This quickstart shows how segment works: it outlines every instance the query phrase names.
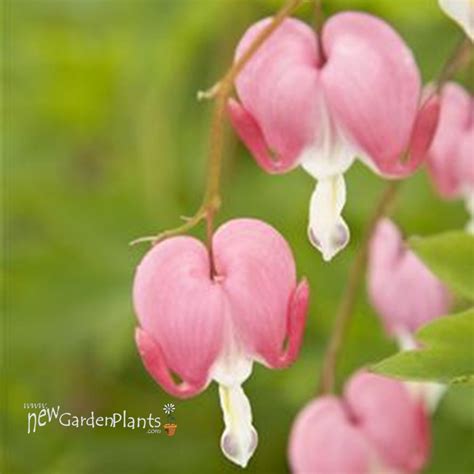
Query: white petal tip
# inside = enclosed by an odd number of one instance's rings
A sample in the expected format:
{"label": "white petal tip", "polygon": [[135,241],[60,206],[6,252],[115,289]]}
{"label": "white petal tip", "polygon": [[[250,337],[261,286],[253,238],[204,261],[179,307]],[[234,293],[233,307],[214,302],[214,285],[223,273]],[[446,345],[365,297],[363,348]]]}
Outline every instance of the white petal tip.
{"label": "white petal tip", "polygon": [[326,262],[330,262],[336,255],[346,247],[350,239],[350,233],[348,228],[344,221],[341,220],[338,224],[326,232],[323,239],[319,239],[311,227],[308,228],[308,237],[312,245],[321,252],[323,260]]}
{"label": "white petal tip", "polygon": [[240,386],[234,386],[230,387],[221,385],[219,387],[220,402],[224,417],[225,429],[221,438],[221,448],[223,453],[229,460],[245,469],[256,449],[258,442],[258,436],[256,431],[252,424],[252,417],[250,405],[248,399]]}
{"label": "white petal tip", "polygon": [[229,460],[243,468],[247,466],[256,449],[258,442],[258,436],[256,431],[252,426],[248,436],[240,436],[236,433],[233,433],[226,430],[222,436],[221,441],[221,448],[224,454]]}
{"label": "white petal tip", "polygon": [[350,236],[348,227],[341,215],[344,204],[346,200],[346,192],[344,179],[342,175],[336,175],[326,179],[320,180],[317,184],[311,198],[310,206],[308,236],[310,241],[322,254],[324,261],[328,262],[348,244]]}

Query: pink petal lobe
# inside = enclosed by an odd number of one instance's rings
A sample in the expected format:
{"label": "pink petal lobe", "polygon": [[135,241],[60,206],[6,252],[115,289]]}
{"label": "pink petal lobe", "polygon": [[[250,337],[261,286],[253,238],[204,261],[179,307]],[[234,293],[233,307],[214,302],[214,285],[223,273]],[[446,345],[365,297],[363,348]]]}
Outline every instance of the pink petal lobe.
{"label": "pink petal lobe", "polygon": [[160,349],[161,354],[156,356],[161,365],[168,367],[190,386],[200,386],[208,377],[208,372],[221,350],[223,342],[223,329],[226,318],[223,290],[210,279],[209,259],[207,250],[201,242],[189,237],[175,237],[158,244],[146,254],[137,269],[134,282],[133,295],[134,306],[141,327]]}
{"label": "pink petal lobe", "polygon": [[285,172],[295,166],[294,160],[288,160],[283,157],[277,159],[271,157],[263,135],[259,126],[255,120],[245,109],[241,104],[231,98],[228,103],[228,110],[231,122],[236,132],[252,154],[260,167],[267,172],[273,174]]}
{"label": "pink petal lobe", "polygon": [[335,397],[327,396],[315,400],[308,404],[298,416],[291,430],[289,446],[289,458],[292,474],[340,474],[344,473],[357,474],[368,474],[373,463],[375,455],[373,449],[358,428],[349,421],[343,403]]}
{"label": "pink petal lobe", "polygon": [[[391,170],[408,148],[416,118],[420,96],[420,75],[411,51],[396,32],[386,23],[368,14],[351,12],[337,14],[329,19],[323,30],[323,45],[328,59],[321,73],[321,79],[330,108],[336,120],[357,148],[369,157],[379,170]],[[396,174],[401,172],[396,170],[390,174]]]}
{"label": "pink petal lobe", "polygon": [[235,219],[220,227],[214,236],[213,245],[218,274],[222,277],[222,286],[226,294],[232,320],[237,333],[250,354],[262,356],[266,361],[278,359],[287,332],[288,308],[296,283],[296,270],[291,250],[282,236],[268,224],[254,219]]}
{"label": "pink petal lobe", "polygon": [[452,198],[460,195],[465,184],[474,186],[474,155],[472,144],[474,133],[474,99],[460,86],[454,83],[449,83],[442,89],[441,100],[441,108],[438,126],[428,154],[428,169],[438,191],[444,198]]}
{"label": "pink petal lobe", "polygon": [[136,343],[141,357],[145,367],[150,374],[158,384],[162,386],[167,392],[174,396],[181,398],[188,398],[196,395],[206,387],[207,383],[206,378],[192,384],[185,382],[178,384],[174,381],[166,364],[160,347],[144,330],[137,328],[135,334]]}
{"label": "pink petal lobe", "polygon": [[267,361],[272,368],[282,368],[291,365],[297,358],[301,347],[308,309],[309,299],[309,286],[307,280],[303,279],[293,293],[290,300],[288,310],[287,347],[279,356],[277,360],[270,360],[269,356]]}
{"label": "pink petal lobe", "polygon": [[345,390],[345,398],[357,420],[357,424],[368,440],[372,442],[387,465],[405,473],[412,473],[419,472],[426,463],[430,450],[429,419],[424,410],[422,403],[413,399],[402,382],[361,371],[351,378]]}
{"label": "pink petal lobe", "polygon": [[[434,138],[439,120],[440,110],[440,100],[438,95],[433,95],[421,106],[416,119],[410,144],[409,153],[411,158],[409,162],[402,165],[402,172],[397,174],[402,174],[406,175],[414,171],[425,158],[428,150]],[[408,171],[404,172],[404,168],[408,168]]]}
{"label": "pink petal lobe", "polygon": [[380,316],[387,331],[392,335],[402,332],[414,332],[429,321],[448,313],[451,302],[451,298],[446,288],[428,269],[414,253],[405,247],[400,233],[395,225],[388,219],[383,219],[378,224],[370,243],[368,269],[368,292],[370,300]]}
{"label": "pink petal lobe", "polygon": [[[239,74],[235,82],[238,95],[242,105],[258,125],[268,149],[284,163],[282,171],[290,169],[295,166],[300,155],[305,147],[310,145],[317,139],[320,116],[320,92],[318,84],[318,50],[314,33],[309,26],[296,19],[286,19],[259,49]],[[247,30],[237,48],[236,59],[240,57],[254,39],[269,23],[271,19],[266,19],[257,23]]]}

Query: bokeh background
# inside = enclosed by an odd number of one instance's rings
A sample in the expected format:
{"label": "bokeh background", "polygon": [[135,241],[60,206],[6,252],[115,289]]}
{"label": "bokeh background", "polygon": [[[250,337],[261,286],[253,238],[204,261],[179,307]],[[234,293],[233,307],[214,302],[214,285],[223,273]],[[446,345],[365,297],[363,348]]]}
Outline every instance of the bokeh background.
{"label": "bokeh background", "polygon": [[[128,247],[129,240],[178,225],[180,215],[190,215],[197,209],[203,192],[211,103],[197,103],[196,92],[213,84],[229,65],[236,42],[249,24],[275,11],[281,3],[275,0],[12,0],[3,9],[4,124],[6,226],[5,230],[6,308],[3,351],[6,381],[2,381],[3,473],[79,474],[86,473],[180,473],[241,472],[221,455],[218,444],[223,425],[215,384],[197,398],[186,401],[173,400],[149,378],[136,352],[133,337],[135,323],[130,294],[134,269],[148,246]],[[271,371],[257,365],[245,388],[252,403],[260,444],[247,472],[270,473],[288,472],[286,450],[289,428],[298,410],[315,395],[324,346],[363,228],[384,182],[358,163],[347,173],[348,202],[344,213],[352,231],[351,245],[328,266],[306,241],[308,203],[314,183],[302,170],[274,178],[263,174],[229,130],[226,148],[222,208],[218,221],[240,216],[263,218],[282,232],[293,248],[300,275],[307,275],[312,287],[311,311],[301,356],[291,370]],[[325,0],[325,14],[347,9],[365,10],[381,16],[395,26],[414,50],[426,82],[434,77],[461,36],[460,29],[439,11],[436,0]],[[474,393],[466,388],[452,388],[433,419],[433,456],[426,473],[456,474],[473,472]],[[27,436],[25,402],[43,402],[78,415],[106,415],[126,409],[133,416],[161,415],[164,402],[175,402],[178,431],[174,438],[118,428],[63,428],[55,423]],[[439,201],[423,170],[404,182],[393,216],[407,234],[427,234],[463,227],[466,217],[462,204]],[[384,335],[375,314],[361,291],[338,373],[339,386],[353,370],[391,354],[396,348]],[[311,22],[313,18],[309,1],[297,15]],[[473,89],[472,71],[458,78]],[[192,233],[202,237],[202,228]]]}

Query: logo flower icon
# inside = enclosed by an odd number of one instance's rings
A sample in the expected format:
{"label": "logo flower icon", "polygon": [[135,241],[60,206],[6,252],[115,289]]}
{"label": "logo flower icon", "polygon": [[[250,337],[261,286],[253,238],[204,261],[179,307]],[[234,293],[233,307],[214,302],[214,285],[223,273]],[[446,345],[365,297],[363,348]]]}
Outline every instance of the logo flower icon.
{"label": "logo flower icon", "polygon": [[175,434],[177,426],[174,415],[173,414],[175,410],[175,405],[172,403],[167,403],[163,405],[163,410],[167,416],[167,422],[164,426],[165,431],[168,436],[172,436]]}

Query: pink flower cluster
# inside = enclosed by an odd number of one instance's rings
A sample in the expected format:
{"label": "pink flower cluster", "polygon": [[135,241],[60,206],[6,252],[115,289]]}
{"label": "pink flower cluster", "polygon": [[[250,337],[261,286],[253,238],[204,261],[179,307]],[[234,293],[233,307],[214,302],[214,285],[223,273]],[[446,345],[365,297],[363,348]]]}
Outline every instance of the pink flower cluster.
{"label": "pink flower cluster", "polygon": [[[430,174],[442,197],[463,197],[474,213],[474,100],[456,84],[447,84],[440,95],[428,93],[423,101],[420,74],[411,50],[388,24],[368,14],[349,12],[335,15],[327,21],[319,37],[302,21],[287,18],[242,69],[235,82],[239,100],[231,100],[227,107],[235,129],[262,169],[270,173],[284,173],[300,166],[317,181],[310,203],[308,233],[310,241],[328,261],[349,242],[349,229],[341,214],[347,196],[343,175],[357,158],[383,177],[400,178],[410,176],[427,157]],[[221,226],[211,239],[212,253],[199,240],[186,236],[170,238],[150,249],[137,268],[132,296],[139,323],[135,339],[146,370],[170,395],[185,398],[199,394],[213,381],[217,382],[225,427],[221,440],[222,451],[232,461],[245,467],[258,445],[250,404],[241,386],[251,374],[254,361],[274,369],[287,367],[299,356],[308,308],[309,286],[305,278],[298,283],[293,255],[285,239],[271,226],[255,219],[235,219]],[[290,436],[289,461],[294,473],[334,474],[415,473],[423,469],[429,456],[430,436],[428,411],[432,406],[428,389],[360,371],[349,380],[342,396],[322,396],[310,402],[297,417]],[[402,349],[417,347],[414,332],[422,325],[447,313],[452,299],[444,286],[404,244],[400,232],[390,220],[380,221],[371,240],[368,270],[368,295],[389,336],[398,339]],[[238,45],[235,57],[237,61],[270,20],[266,18],[249,28]]]}

